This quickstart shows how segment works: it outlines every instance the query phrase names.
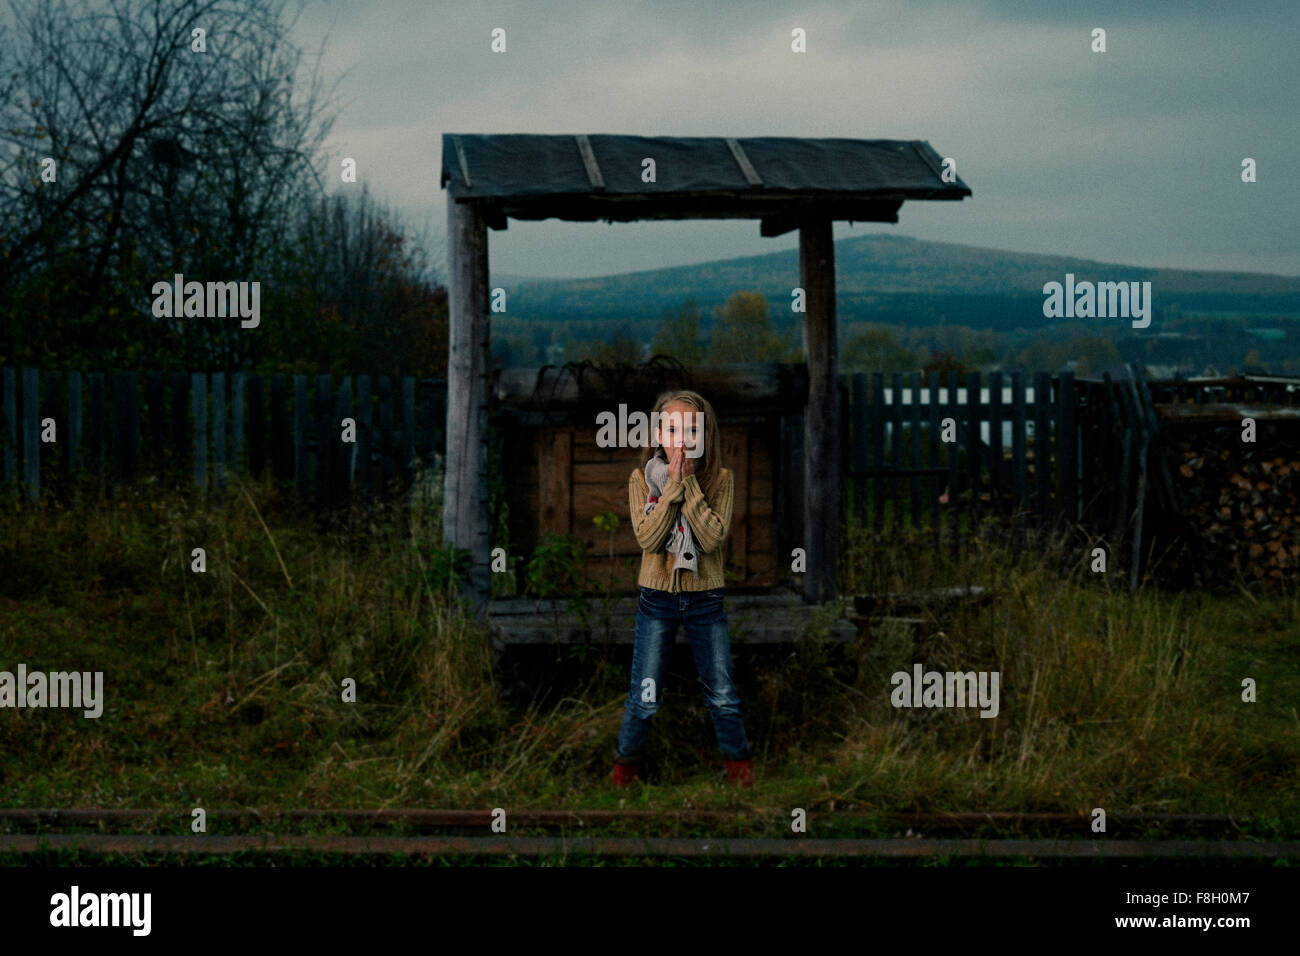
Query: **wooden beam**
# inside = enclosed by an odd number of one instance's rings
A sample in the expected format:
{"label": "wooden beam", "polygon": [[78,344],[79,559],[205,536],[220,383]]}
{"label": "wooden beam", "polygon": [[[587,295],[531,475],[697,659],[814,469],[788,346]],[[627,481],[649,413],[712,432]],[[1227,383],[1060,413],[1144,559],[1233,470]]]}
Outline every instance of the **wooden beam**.
{"label": "wooden beam", "polygon": [[[608,636],[602,635],[597,624],[579,614],[563,613],[556,619],[543,603],[530,599],[498,599],[491,602],[490,623],[494,645],[499,648],[515,644],[569,644],[605,642],[630,645],[634,640],[633,628],[615,628]],[[813,623],[813,608],[798,603],[787,594],[766,593],[753,595],[728,594],[727,604],[731,644],[759,644],[792,643],[800,639]],[[841,614],[830,625],[829,639],[843,644],[857,637],[857,626]],[[609,612],[613,620],[632,620],[637,612],[637,597],[619,597],[613,599]],[[676,644],[688,643],[683,630],[678,628]]]}
{"label": "wooden beam", "polygon": [[737,164],[749,185],[759,187],[764,185],[753,165],[737,140],[733,138],[727,138],[725,141],[731,152]]}
{"label": "wooden beam", "polygon": [[468,168],[467,159],[459,136],[452,137],[458,159],[459,167],[467,189],[472,187],[472,183]]}
{"label": "wooden beam", "polygon": [[520,409],[548,410],[577,409],[587,412],[596,400],[604,410],[609,404],[609,396],[616,393],[621,396],[611,410],[616,410],[619,401],[627,401],[630,411],[654,399],[659,393],[670,387],[687,387],[706,393],[715,407],[743,406],[748,410],[779,407],[795,410],[803,407],[807,393],[807,373],[803,366],[772,363],[745,363],[723,366],[690,367],[684,376],[665,376],[663,370],[648,368],[633,370],[588,371],[579,378],[572,371],[555,367],[502,369],[495,381],[495,397],[500,404]]}
{"label": "wooden beam", "polygon": [[459,203],[448,196],[449,355],[443,531],[449,545],[470,551],[471,566],[466,596],[477,615],[485,615],[490,591],[490,548],[487,428],[488,422],[490,341],[487,230],[477,203]]}
{"label": "wooden beam", "polygon": [[800,282],[805,294],[803,348],[809,376],[809,389],[804,422],[805,436],[804,459],[805,483],[803,544],[806,550],[807,569],[804,578],[804,597],[806,602],[821,603],[837,598],[840,509],[840,407],[835,300],[836,287],[832,222],[828,219],[801,227],[799,248]]}
{"label": "wooden beam", "polygon": [[605,183],[587,135],[580,135],[575,137],[579,151],[584,164],[591,188],[598,190],[605,190]]}
{"label": "wooden beam", "polygon": [[760,235],[767,238],[776,237],[798,229],[802,224],[802,219],[794,214],[786,215],[766,216],[760,220]]}
{"label": "wooden beam", "polygon": [[508,218],[531,222],[553,218],[569,221],[616,221],[726,219],[771,219],[773,223],[801,225],[823,219],[840,221],[897,223],[903,196],[848,198],[828,202],[824,193],[796,193],[774,196],[761,192],[732,191],[725,193],[666,194],[656,196],[598,193],[582,195],[542,196],[532,199],[514,197],[494,199]]}

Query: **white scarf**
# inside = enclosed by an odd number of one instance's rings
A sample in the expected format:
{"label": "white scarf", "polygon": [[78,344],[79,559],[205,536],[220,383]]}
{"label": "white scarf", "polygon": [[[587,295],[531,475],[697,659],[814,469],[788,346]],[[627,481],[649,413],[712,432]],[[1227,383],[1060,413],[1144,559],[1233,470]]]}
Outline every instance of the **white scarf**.
{"label": "white scarf", "polygon": [[[674,523],[674,527],[667,541],[666,550],[674,556],[673,571],[682,568],[698,574],[698,552],[689,522],[679,509]],[[668,479],[669,464],[661,447],[645,465],[645,477],[648,488],[648,495],[644,513],[648,515],[655,507],[661,494],[662,486]]]}

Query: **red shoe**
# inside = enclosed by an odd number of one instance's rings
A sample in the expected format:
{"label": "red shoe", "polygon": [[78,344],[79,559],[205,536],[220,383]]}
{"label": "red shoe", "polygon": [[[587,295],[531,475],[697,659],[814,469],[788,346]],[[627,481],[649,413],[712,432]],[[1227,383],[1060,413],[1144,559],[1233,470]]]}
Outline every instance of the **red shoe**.
{"label": "red shoe", "polygon": [[633,781],[638,778],[640,765],[639,761],[631,762],[615,761],[612,777],[614,787],[623,787],[629,785]]}
{"label": "red shoe", "polygon": [[736,760],[727,759],[725,763],[729,783],[744,788],[750,788],[752,784],[752,759]]}

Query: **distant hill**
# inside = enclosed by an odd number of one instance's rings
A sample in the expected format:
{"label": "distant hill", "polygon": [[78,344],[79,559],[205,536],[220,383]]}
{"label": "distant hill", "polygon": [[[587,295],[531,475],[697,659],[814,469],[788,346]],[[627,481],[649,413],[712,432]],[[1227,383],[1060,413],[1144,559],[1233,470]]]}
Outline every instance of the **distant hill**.
{"label": "distant hill", "polygon": [[[839,321],[869,321],[924,325],[945,323],[1003,330],[1043,327],[1049,323],[1042,315],[1043,285],[1073,272],[1076,281],[1151,281],[1156,320],[1174,305],[1184,314],[1229,312],[1252,315],[1282,314],[1300,318],[1300,278],[1252,273],[1144,268],[1057,255],[1015,252],[889,235],[869,235],[835,242]],[[708,320],[709,309],[740,289],[766,293],[779,323],[790,314],[782,310],[799,278],[797,251],[785,250],[768,254],[594,278],[562,280],[493,275],[492,282],[509,290],[511,317],[554,322],[657,319],[693,296]]]}

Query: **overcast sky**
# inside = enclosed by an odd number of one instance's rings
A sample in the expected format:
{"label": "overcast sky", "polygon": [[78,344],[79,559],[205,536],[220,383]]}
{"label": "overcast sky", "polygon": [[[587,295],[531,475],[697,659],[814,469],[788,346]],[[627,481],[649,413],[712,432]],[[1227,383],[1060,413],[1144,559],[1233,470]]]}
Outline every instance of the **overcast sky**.
{"label": "overcast sky", "polygon": [[[439,254],[445,230],[445,191],[439,187],[441,139],[444,132],[838,137],[928,140],[975,193],[962,202],[906,202],[897,224],[836,224],[836,239],[881,232],[1019,251],[1074,255],[1131,265],[1240,270],[1300,275],[1300,56],[1300,2],[1002,0],[772,3],[755,0],[663,0],[656,2],[353,0],[307,0],[295,37],[311,49],[325,41],[324,71],[338,82],[341,110],[329,144],[337,184],[340,156],[357,159],[359,179],[418,226],[431,228]],[[797,245],[797,233],[764,240],[756,220],[611,224],[510,221],[508,231],[488,233],[492,272],[561,277],[603,275],[775,251]],[[1256,159],[1258,183],[1240,181],[1244,157]],[[790,52],[792,28],[807,33],[807,53]],[[507,53],[490,52],[490,33],[505,28]],[[1106,29],[1106,53],[1090,51],[1094,27]]]}

